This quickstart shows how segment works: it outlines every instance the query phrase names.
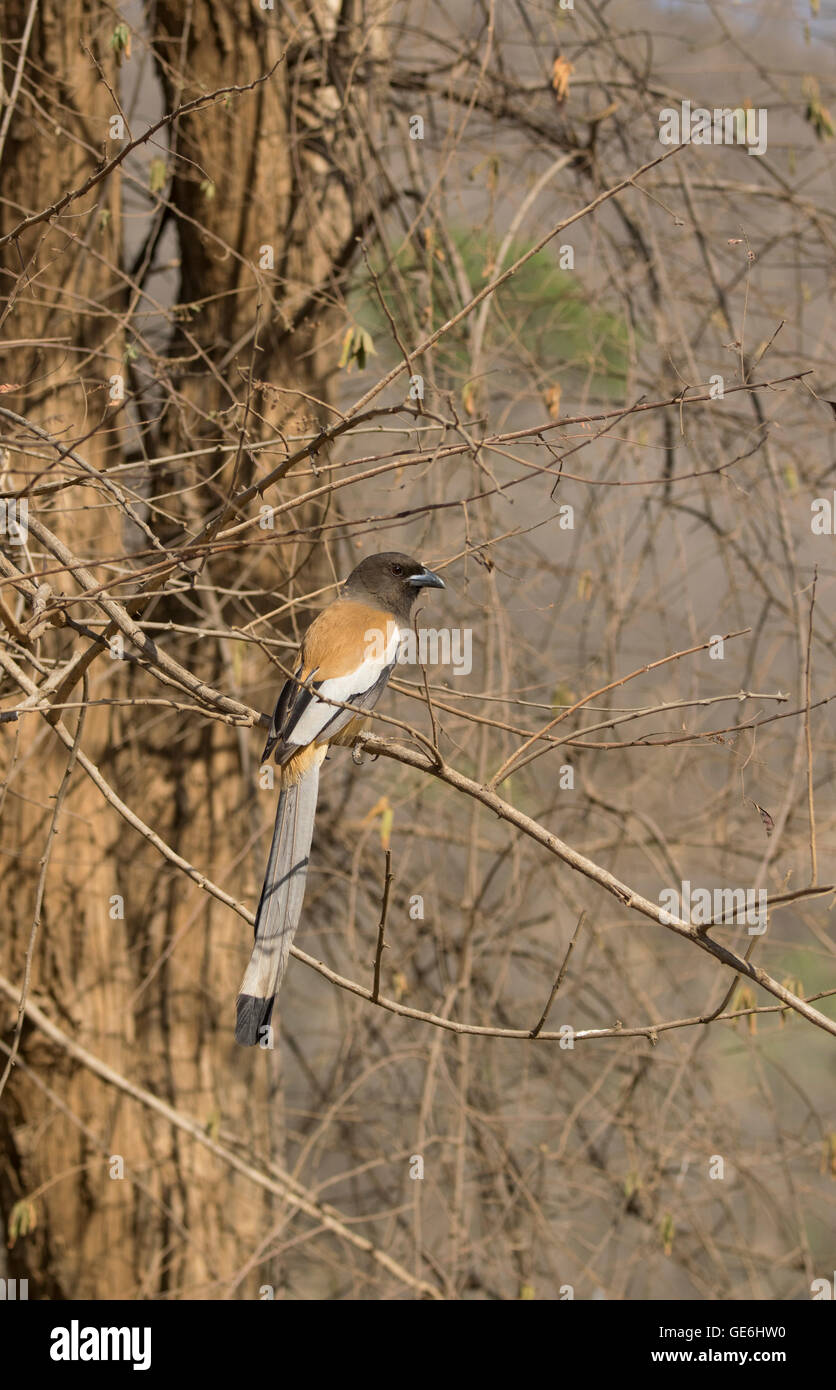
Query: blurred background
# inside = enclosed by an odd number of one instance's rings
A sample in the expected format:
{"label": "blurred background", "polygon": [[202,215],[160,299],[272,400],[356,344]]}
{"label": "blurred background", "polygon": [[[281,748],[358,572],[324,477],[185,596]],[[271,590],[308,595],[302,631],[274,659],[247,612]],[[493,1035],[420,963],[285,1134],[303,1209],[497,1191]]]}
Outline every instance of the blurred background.
{"label": "blurred background", "polygon": [[[682,885],[769,892],[768,931],[719,924],[711,937],[836,1020],[832,894],[792,895],[834,883],[834,534],[834,13],[818,3],[391,3],[387,0],[182,0],[117,7],[91,0],[2,0],[0,469],[7,508],[28,504],[28,536],[0,535],[0,842],[3,884],[0,948],[0,1276],[29,1279],[30,1297],[78,1299],[802,1299],[836,1268],[836,1037],[616,898],[460,789],[395,759],[333,752],[325,768],[303,921],[279,1004],[274,1051],[237,1049],[231,1031],[275,810],[253,712],[270,713],[301,631],[361,557],[401,549],[441,571],[448,589],[427,598],[418,625],[472,636],[472,667],[402,665],[377,709],[379,738],[435,737],[446,764],[511,805],[650,901]],[[762,157],[740,144],[687,145],[659,164],[661,113],[684,102],[768,116]],[[348,986],[371,990],[388,852],[392,875],[377,1005]],[[529,1040],[566,963],[540,1039]],[[626,186],[528,252],[619,183]]]}

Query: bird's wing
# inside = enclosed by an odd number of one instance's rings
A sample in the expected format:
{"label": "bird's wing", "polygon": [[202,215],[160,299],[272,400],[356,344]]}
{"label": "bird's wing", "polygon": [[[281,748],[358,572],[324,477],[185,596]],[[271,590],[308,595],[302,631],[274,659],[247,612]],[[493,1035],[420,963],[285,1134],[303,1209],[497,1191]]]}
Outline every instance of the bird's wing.
{"label": "bird's wing", "polygon": [[357,717],[356,711],[342,708],[345,703],[364,709],[372,708],[384,687],[397,660],[400,632],[394,617],[380,610],[349,600],[337,600],[314,620],[303,641],[294,677],[285,684],[277,702],[263,760],[273,753],[277,762],[284,763],[302,746],[329,741]]}

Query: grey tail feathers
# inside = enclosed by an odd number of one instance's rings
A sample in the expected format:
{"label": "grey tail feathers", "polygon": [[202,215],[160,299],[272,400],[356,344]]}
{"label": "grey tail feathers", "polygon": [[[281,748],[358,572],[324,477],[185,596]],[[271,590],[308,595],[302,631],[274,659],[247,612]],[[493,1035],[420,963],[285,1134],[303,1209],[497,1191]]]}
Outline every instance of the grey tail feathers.
{"label": "grey tail feathers", "polygon": [[255,923],[255,940],[250,961],[243,979],[237,1001],[236,1041],[243,1046],[272,1045],[268,1028],[275,999],[279,991],[302,908],[318,793],[319,765],[313,765],[300,781],[281,790],[266,873]]}

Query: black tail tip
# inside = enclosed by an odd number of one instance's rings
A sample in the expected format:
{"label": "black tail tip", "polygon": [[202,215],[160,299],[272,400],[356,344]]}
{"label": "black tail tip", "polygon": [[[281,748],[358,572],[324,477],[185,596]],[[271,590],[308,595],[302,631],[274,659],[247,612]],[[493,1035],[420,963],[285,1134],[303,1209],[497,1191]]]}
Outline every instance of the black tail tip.
{"label": "black tail tip", "polygon": [[273,1049],[273,1031],[270,1021],[275,997],[268,999],[242,994],[237,998],[237,1014],[235,1032],[235,1039],[242,1046],[260,1046],[265,1049]]}

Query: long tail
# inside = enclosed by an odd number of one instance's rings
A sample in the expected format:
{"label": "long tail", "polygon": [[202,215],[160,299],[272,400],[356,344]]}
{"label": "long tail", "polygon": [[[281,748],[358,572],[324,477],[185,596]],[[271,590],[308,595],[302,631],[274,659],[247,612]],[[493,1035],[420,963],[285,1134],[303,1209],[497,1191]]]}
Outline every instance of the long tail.
{"label": "long tail", "polygon": [[236,1041],[243,1046],[264,1045],[269,1035],[264,1032],[269,1024],[275,999],[279,991],[302,908],[318,793],[319,764],[314,762],[296,784],[281,788],[269,858],[255,923],[255,940],[251,958],[243,979],[237,1001]]}

